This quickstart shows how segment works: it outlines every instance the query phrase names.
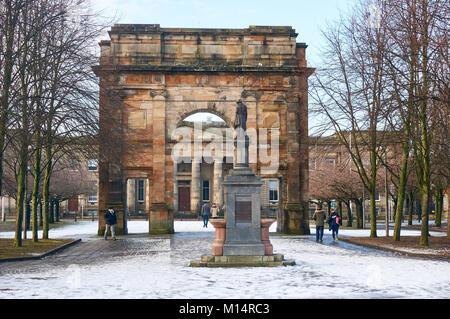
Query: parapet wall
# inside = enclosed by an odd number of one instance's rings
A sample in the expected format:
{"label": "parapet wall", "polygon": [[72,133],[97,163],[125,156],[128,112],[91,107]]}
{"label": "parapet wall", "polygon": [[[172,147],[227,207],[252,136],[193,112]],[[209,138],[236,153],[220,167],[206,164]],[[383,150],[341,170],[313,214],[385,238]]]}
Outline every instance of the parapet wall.
{"label": "parapet wall", "polygon": [[307,46],[303,43],[296,43],[297,34],[291,26],[253,26],[243,29],[211,29],[179,28],[161,28],[156,24],[117,24],[109,30],[110,40],[100,42],[101,50],[102,64],[128,65],[167,66],[214,66],[223,65],[228,67],[239,66],[254,68],[268,67],[287,68],[306,67],[304,51]]}

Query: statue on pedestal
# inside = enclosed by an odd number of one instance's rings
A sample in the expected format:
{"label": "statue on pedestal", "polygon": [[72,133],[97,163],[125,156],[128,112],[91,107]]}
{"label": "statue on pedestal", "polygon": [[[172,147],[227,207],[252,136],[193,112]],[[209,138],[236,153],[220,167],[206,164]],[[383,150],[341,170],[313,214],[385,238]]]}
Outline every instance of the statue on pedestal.
{"label": "statue on pedestal", "polygon": [[242,101],[240,98],[237,102],[236,114],[234,124],[234,128],[236,129],[241,127],[244,132],[246,131],[247,113],[247,108],[245,104],[244,105]]}

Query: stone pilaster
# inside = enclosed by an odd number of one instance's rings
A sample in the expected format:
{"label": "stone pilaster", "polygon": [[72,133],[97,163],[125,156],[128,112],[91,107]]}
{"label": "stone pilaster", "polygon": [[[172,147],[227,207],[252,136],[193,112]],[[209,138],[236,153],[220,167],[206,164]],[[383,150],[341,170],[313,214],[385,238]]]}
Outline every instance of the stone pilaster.
{"label": "stone pilaster", "polygon": [[165,125],[166,121],[166,102],[167,92],[164,90],[156,90],[149,92],[153,99],[152,104],[153,132],[152,131],[153,143],[153,173],[152,180],[153,184],[152,197],[152,201],[150,209],[149,230],[150,233],[173,233],[173,224],[171,221],[174,219],[170,215],[169,208],[167,204],[166,191],[166,129]]}
{"label": "stone pilaster", "polygon": [[178,165],[177,161],[174,161],[173,166],[173,179],[174,183],[173,184],[173,200],[174,212],[177,212],[178,210],[178,186],[177,171]]}
{"label": "stone pilaster", "polygon": [[213,202],[218,206],[216,207],[220,208],[223,206],[223,177],[222,164],[222,160],[217,158],[214,162],[214,197]]}
{"label": "stone pilaster", "polygon": [[127,197],[126,195],[127,210],[128,214],[133,214],[135,213],[136,193],[136,180],[134,179],[128,179],[127,184]]}
{"label": "stone pilaster", "polygon": [[200,188],[201,190],[200,183],[200,167],[201,163],[197,159],[193,158],[195,159],[192,161],[191,178],[191,210],[194,212],[198,213],[200,208]]}

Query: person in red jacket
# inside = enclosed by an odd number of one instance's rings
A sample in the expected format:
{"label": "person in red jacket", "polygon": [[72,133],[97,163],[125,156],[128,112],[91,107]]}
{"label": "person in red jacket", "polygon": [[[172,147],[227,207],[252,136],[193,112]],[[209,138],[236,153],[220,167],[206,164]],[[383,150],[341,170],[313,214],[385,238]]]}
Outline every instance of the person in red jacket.
{"label": "person in red jacket", "polygon": [[328,219],[328,223],[332,232],[333,239],[336,241],[338,241],[338,236],[339,226],[342,225],[342,219],[336,211],[332,210],[329,218]]}

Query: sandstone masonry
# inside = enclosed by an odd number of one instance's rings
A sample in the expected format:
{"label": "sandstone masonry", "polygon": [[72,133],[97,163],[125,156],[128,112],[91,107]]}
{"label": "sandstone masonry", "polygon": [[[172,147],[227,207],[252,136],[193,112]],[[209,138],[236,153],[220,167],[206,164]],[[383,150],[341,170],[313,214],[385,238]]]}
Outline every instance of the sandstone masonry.
{"label": "sandstone masonry", "polygon": [[[279,129],[279,169],[266,175],[263,168],[266,164],[258,162],[249,165],[261,177],[276,180],[279,186],[278,232],[308,235],[308,78],[315,70],[307,67],[305,56],[306,44],[296,42],[297,33],[290,26],[253,26],[243,29],[212,29],[162,28],[156,24],[137,25],[119,24],[113,26],[109,32],[110,40],[100,42],[101,51],[100,64],[93,69],[100,80],[100,148],[99,171],[99,213],[101,217],[108,206],[113,206],[118,213],[119,219],[116,232],[126,234],[127,188],[130,179],[144,179],[146,208],[149,218],[149,233],[173,233],[173,217],[179,207],[178,165],[172,161],[171,153],[175,142],[170,135],[187,116],[199,112],[207,112],[219,115],[231,128],[234,118],[236,101],[241,99],[248,107],[248,129]],[[197,211],[201,203],[199,179],[202,173],[198,163],[193,163],[184,186],[189,188],[190,210]],[[214,200],[219,201],[223,200],[219,193],[224,191],[220,185],[226,173],[225,167],[218,163],[210,169],[213,177]],[[99,217],[99,235],[104,231],[104,221]]]}

